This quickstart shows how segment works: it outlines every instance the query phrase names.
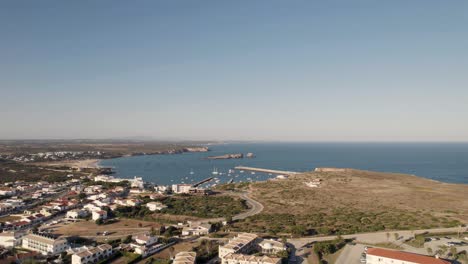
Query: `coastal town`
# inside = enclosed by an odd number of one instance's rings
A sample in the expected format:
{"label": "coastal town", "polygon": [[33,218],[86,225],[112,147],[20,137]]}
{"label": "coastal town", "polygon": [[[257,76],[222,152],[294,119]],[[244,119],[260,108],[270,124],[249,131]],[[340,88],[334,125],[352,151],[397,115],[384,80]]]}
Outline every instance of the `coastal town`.
{"label": "coastal town", "polygon": [[[454,259],[462,260],[468,247],[468,237],[465,225],[438,230],[381,232],[364,234],[326,236],[274,235],[236,230],[235,222],[252,216],[262,211],[263,205],[252,199],[244,192],[238,194],[226,192],[244,198],[245,207],[236,214],[226,213],[218,216],[193,219],[174,218],[153,222],[148,217],[173,212],[174,216],[185,213],[176,210],[178,198],[188,201],[210,197],[225,200],[218,189],[203,188],[198,184],[176,184],[160,186],[145,181],[140,177],[125,179],[106,174],[90,174],[86,176],[66,175],[67,180],[60,182],[29,182],[25,181],[5,182],[0,188],[0,244],[1,250],[0,263],[28,263],[32,261],[39,263],[184,263],[262,264],[297,263],[314,263],[312,255],[323,263],[325,255],[339,253],[333,263],[414,263],[437,264],[456,263]],[[285,174],[270,180],[274,182],[286,182],[298,173],[255,168],[239,167],[238,169],[247,169]],[[311,178],[303,183],[307,188],[320,190],[326,182],[321,178]],[[319,173],[345,172],[347,170],[330,168],[316,168]]]}

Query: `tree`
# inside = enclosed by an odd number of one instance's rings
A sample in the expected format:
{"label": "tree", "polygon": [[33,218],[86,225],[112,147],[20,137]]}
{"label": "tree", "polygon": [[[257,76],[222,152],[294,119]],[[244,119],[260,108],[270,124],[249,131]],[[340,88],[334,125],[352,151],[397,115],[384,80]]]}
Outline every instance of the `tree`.
{"label": "tree", "polygon": [[390,237],[390,233],[387,232],[386,234],[387,242],[388,242]]}
{"label": "tree", "polygon": [[399,239],[399,234],[398,233],[394,233],[394,237],[396,241],[397,240]]}
{"label": "tree", "polygon": [[102,225],[103,224],[103,220],[100,218],[96,220],[95,223],[97,225]]}
{"label": "tree", "polygon": [[169,249],[169,254],[171,259],[174,258],[174,254],[175,250],[174,247],[171,246]]}
{"label": "tree", "polygon": [[226,218],[226,220],[227,224],[228,224],[232,223],[233,219],[231,215],[228,215]]}
{"label": "tree", "polygon": [[79,194],[78,197],[81,201],[82,200],[86,198],[88,196],[86,194],[82,192],[82,193]]}
{"label": "tree", "polygon": [[123,244],[124,243],[128,244],[129,243],[132,241],[132,237],[133,236],[129,235],[123,240]]}
{"label": "tree", "polygon": [[450,248],[450,253],[453,259],[454,257],[454,260],[457,254],[457,248],[453,246],[451,247]]}
{"label": "tree", "polygon": [[284,244],[288,243],[287,242],[287,238],[283,236],[282,238],[281,236],[281,242]]}
{"label": "tree", "polygon": [[428,255],[432,255],[433,253],[433,252],[432,248],[429,247],[425,250],[427,250]]}
{"label": "tree", "polygon": [[138,227],[141,228],[143,226],[142,223],[138,223]]}
{"label": "tree", "polygon": [[150,234],[153,236],[157,235],[155,230],[154,226],[151,226],[150,230]]}

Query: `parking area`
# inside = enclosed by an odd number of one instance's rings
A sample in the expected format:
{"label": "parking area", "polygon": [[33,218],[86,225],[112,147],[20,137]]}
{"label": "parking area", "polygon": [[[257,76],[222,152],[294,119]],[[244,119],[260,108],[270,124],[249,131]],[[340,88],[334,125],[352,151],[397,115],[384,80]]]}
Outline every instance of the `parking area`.
{"label": "parking area", "polygon": [[447,247],[448,248],[453,247],[457,248],[458,253],[459,252],[463,250],[467,250],[468,252],[468,241],[463,239],[464,238],[459,238],[448,236],[446,237],[430,237],[425,240],[429,240],[431,241],[426,241],[423,248],[412,249],[413,253],[428,254],[428,252],[427,248],[431,248],[432,252],[434,252],[434,253],[439,249]]}

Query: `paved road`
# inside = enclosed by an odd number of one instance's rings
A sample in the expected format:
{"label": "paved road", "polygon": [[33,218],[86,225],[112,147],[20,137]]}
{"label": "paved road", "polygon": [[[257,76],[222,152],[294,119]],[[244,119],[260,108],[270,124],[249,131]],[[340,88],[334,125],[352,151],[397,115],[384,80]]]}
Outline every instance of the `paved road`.
{"label": "paved road", "polygon": [[347,244],[336,261],[335,264],[358,264],[362,263],[360,261],[361,255],[364,251],[364,245],[360,244],[352,245]]}
{"label": "paved road", "polygon": [[262,204],[255,200],[249,197],[247,193],[242,193],[240,196],[240,198],[244,199],[250,207],[251,208],[247,211],[243,213],[241,213],[233,217],[233,220],[241,220],[246,218],[260,213],[264,208],[264,207]]}
{"label": "paved road", "polygon": [[[399,239],[402,240],[411,237],[417,234],[428,233],[458,232],[460,229],[458,226],[453,228],[440,228],[434,229],[412,230],[386,231],[370,233],[364,233],[348,235],[344,235],[341,237],[348,239],[352,238],[362,243],[368,243],[373,244],[377,243],[388,242],[386,233],[390,233],[390,239],[394,233],[398,233],[401,238]],[[321,237],[310,237],[302,238],[288,239],[288,242],[292,244],[297,248],[300,248],[309,243],[321,241],[328,241],[333,240],[337,238],[337,236],[325,236]],[[460,231],[465,231],[468,229],[465,227]]]}
{"label": "paved road", "polygon": [[[231,218],[234,220],[241,220],[246,218],[260,213],[264,208],[262,204],[248,196],[248,193],[242,193],[228,192],[230,193],[226,193],[226,194],[240,197],[242,199],[247,200],[246,201],[250,208],[245,212],[236,215]],[[221,218],[215,218],[205,219],[201,221],[205,223],[212,222],[219,222],[227,220],[223,217],[219,217]]]}

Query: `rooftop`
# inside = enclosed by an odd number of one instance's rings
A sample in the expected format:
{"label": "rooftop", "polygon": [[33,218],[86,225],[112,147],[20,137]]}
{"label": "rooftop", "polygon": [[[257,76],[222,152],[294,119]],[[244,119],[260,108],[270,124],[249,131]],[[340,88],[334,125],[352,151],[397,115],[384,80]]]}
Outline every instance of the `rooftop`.
{"label": "rooftop", "polygon": [[196,253],[194,252],[179,252],[175,257],[173,263],[174,264],[191,264],[195,263],[196,255]]}
{"label": "rooftop", "polygon": [[411,253],[400,251],[390,250],[378,248],[369,248],[367,251],[367,255],[370,255],[382,257],[398,260],[412,262],[412,263],[427,264],[450,264],[450,262],[432,257]]}
{"label": "rooftop", "polygon": [[253,241],[259,237],[255,234],[245,233],[240,233],[239,235],[234,238],[230,240],[227,244],[222,247],[226,248],[233,249],[237,251],[238,250],[245,246],[247,244]]}
{"label": "rooftop", "polygon": [[247,255],[230,253],[223,258],[226,259],[241,261],[247,261],[259,263],[270,263],[274,264],[279,262],[282,259],[278,258],[265,256],[261,256]]}

